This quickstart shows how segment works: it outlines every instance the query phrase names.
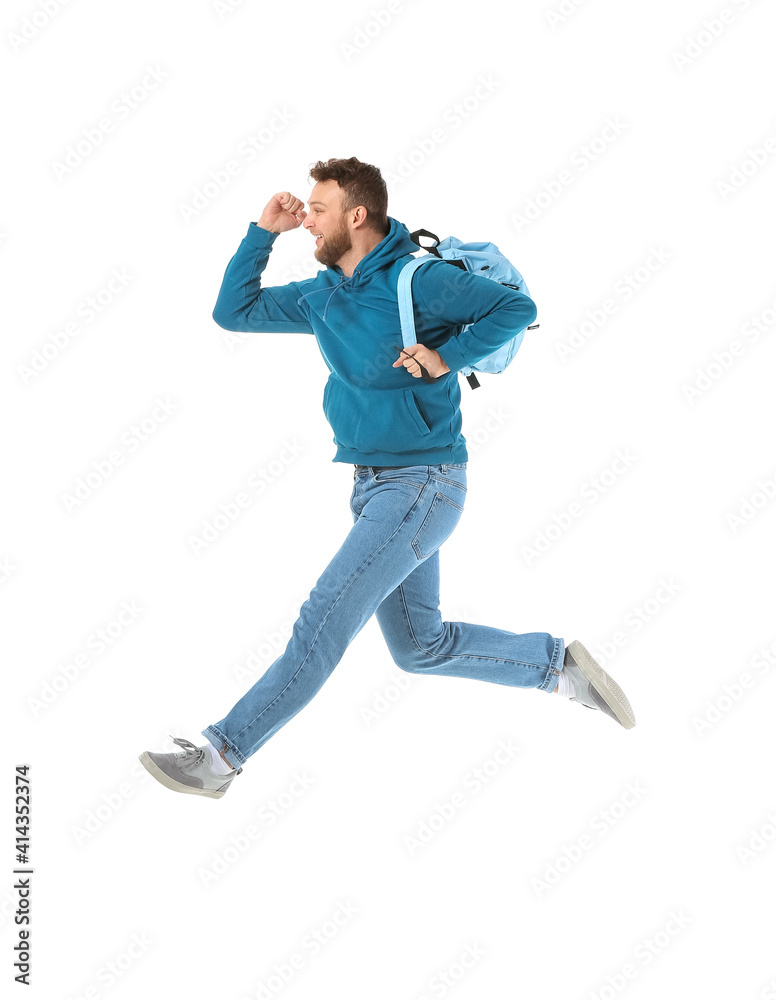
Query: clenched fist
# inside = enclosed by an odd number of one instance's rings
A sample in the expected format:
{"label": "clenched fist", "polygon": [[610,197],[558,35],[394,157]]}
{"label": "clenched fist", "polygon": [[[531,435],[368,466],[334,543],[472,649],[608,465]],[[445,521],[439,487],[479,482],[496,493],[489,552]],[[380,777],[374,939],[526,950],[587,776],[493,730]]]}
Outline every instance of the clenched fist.
{"label": "clenched fist", "polygon": [[307,214],[303,209],[303,202],[289,192],[285,191],[273,195],[264,210],[258,223],[260,227],[275,233],[287,232],[297,228],[302,224]]}

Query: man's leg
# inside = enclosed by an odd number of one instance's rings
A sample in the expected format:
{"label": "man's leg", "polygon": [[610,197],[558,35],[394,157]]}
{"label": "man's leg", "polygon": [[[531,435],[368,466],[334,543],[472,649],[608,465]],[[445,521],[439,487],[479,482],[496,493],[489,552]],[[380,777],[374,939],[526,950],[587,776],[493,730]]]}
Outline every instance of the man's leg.
{"label": "man's leg", "polygon": [[375,474],[372,469],[356,476],[351,501],[354,524],[341,547],[319,578],[307,601],[303,605],[286,649],[222,720],[207,727],[202,734],[220,750],[225,760],[238,768],[311,700],[332,672],[346,648],[385,599],[424,560],[428,560],[454,529],[461,516],[465,494],[460,466],[411,466]]}
{"label": "man's leg", "polygon": [[413,570],[382,603],[375,613],[395,663],[409,672],[472,678],[515,687],[531,687],[552,693],[556,692],[589,708],[600,710],[627,729],[635,727],[635,718],[627,696],[578,640],[565,646],[564,640],[539,632],[517,634],[496,628],[461,622],[443,621],[439,608],[439,555],[437,551]]}
{"label": "man's leg", "polygon": [[564,657],[564,640],[542,632],[519,634],[492,627],[462,622],[444,621],[439,610],[440,597],[439,550],[418,565],[386,598],[377,610],[376,617],[393,658],[402,669],[415,673],[471,678],[514,687],[533,688],[550,692],[555,690]]}
{"label": "man's leg", "polygon": [[[302,606],[285,651],[221,721],[207,727],[202,733],[228,763],[237,769],[310,701],[333,671],[349,644],[378,608],[381,627],[398,662],[407,669],[472,677],[509,685],[553,690],[563,662],[563,641],[543,633],[518,634],[462,623],[442,623],[438,615],[438,550],[457,525],[464,508],[467,473],[463,465],[409,466],[391,471],[357,470],[351,501],[354,526]],[[212,750],[176,740],[185,749],[179,754],[142,754],[140,760],[162,783],[175,790],[221,797],[236,772],[224,779],[211,769]],[[412,575],[413,579],[403,590],[400,585]]]}

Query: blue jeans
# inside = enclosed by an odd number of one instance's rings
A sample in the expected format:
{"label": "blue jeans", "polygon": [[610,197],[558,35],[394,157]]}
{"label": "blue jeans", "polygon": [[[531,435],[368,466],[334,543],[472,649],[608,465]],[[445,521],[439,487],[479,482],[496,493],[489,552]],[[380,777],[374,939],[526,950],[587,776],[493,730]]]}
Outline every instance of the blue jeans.
{"label": "blue jeans", "polygon": [[233,766],[240,766],[314,697],[336,666],[351,642],[374,613],[397,666],[412,673],[470,678],[515,687],[553,691],[564,660],[564,641],[542,632],[520,634],[475,624],[443,621],[439,610],[439,548],[460,522],[467,492],[466,463],[388,467],[355,466],[353,491],[350,502],[354,525],[302,606],[287,647],[223,719],[202,731]]}

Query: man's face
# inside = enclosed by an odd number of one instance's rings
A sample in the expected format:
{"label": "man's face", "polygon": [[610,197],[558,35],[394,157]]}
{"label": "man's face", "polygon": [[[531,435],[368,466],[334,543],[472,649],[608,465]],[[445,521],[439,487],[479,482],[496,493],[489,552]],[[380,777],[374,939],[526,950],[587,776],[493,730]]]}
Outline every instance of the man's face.
{"label": "man's face", "polygon": [[312,190],[308,204],[308,212],[303,225],[316,236],[314,255],[317,261],[325,266],[334,266],[353,247],[350,231],[340,207],[341,190],[337,182],[333,180],[317,182]]}

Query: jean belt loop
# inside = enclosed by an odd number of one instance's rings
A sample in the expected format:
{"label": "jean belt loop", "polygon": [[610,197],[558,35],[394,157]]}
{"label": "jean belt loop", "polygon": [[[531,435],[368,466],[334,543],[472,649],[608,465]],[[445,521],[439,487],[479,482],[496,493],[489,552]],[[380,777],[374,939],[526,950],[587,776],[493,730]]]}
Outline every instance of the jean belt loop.
{"label": "jean belt loop", "polygon": [[448,466],[446,464],[442,464],[441,467],[441,471],[443,474],[447,472],[447,470]]}

